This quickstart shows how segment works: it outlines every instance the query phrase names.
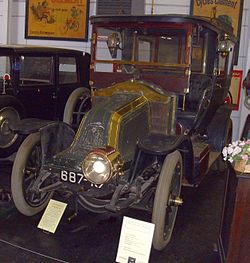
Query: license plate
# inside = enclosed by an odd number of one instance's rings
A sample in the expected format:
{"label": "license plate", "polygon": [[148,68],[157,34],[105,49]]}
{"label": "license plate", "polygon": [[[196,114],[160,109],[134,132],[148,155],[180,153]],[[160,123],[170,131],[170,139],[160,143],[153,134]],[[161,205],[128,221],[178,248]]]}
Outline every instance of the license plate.
{"label": "license plate", "polygon": [[63,170],[60,172],[60,176],[61,180],[65,182],[69,182],[75,184],[80,184],[80,183],[85,181],[88,182],[84,175],[83,174],[70,171]]}
{"label": "license plate", "polygon": [[60,179],[65,182],[68,182],[74,184],[79,184],[83,182],[87,182],[91,187],[100,188],[104,185],[103,184],[99,185],[89,182],[82,173],[78,173],[71,171],[61,170],[60,175]]}

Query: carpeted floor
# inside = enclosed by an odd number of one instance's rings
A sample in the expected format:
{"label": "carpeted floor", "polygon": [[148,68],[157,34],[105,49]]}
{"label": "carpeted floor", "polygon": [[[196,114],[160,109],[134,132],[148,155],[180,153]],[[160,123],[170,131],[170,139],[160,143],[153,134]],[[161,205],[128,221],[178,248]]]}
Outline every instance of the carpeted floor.
{"label": "carpeted floor", "polygon": [[[69,223],[67,217],[72,213],[71,206],[68,207],[58,228],[55,234],[47,234],[36,227],[42,215],[40,214],[34,217],[26,217],[22,215],[16,210],[11,202],[0,202],[0,262],[3,263],[41,263],[61,262],[80,263],[114,263],[116,256],[122,221],[122,216],[98,215],[85,211],[81,211],[79,215]],[[172,240],[168,247],[161,252],[151,250],[150,263],[218,263],[219,259],[218,254],[214,250],[219,228],[225,180],[225,174],[220,174],[210,173],[198,188],[194,189],[184,189],[182,193],[184,200],[184,204],[179,210],[176,224]],[[8,190],[11,170],[11,163],[0,163],[0,184],[4,189]],[[143,220],[150,220],[149,216],[145,216],[145,212],[131,211],[125,215]]]}

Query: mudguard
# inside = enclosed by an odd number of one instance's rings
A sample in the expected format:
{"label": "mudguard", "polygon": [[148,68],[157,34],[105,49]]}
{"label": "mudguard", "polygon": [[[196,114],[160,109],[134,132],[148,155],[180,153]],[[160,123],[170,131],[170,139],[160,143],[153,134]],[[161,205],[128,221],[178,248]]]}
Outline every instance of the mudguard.
{"label": "mudguard", "polygon": [[19,134],[28,135],[34,133],[39,132],[41,136],[41,145],[42,149],[43,163],[52,158],[52,156],[64,150],[70,145],[73,140],[75,133],[71,126],[61,121],[54,121],[38,119],[23,119],[19,122],[11,126],[11,129]]}
{"label": "mudguard", "polygon": [[42,151],[43,159],[43,163],[45,163],[49,162],[54,155],[64,150],[68,147],[69,147],[73,140],[75,135],[75,133],[71,126],[63,122],[53,122],[40,129],[41,139]]}
{"label": "mudguard", "polygon": [[207,128],[206,132],[208,137],[208,141],[212,150],[215,151],[221,152],[223,148],[226,144],[227,142],[228,136],[231,136],[232,124],[230,117],[232,110],[233,109],[229,108],[226,104],[218,108],[212,120]]}
{"label": "mudguard", "polygon": [[44,127],[45,127],[50,124],[55,122],[56,121],[38,119],[36,118],[24,118],[26,119],[21,119],[19,122],[11,124],[10,127],[10,129],[16,133],[24,135],[29,135],[29,134],[37,132]]}
{"label": "mudguard", "polygon": [[152,134],[140,142],[139,142],[136,153],[134,159],[132,163],[132,168],[131,177],[132,179],[142,171],[147,166],[154,162],[156,155],[158,158],[162,158],[162,162],[165,159],[166,155],[174,151],[175,150],[179,150],[182,156],[183,160],[184,175],[188,182],[191,184],[194,176],[194,156],[192,143],[189,136],[184,135],[168,136],[160,135],[156,134]]}

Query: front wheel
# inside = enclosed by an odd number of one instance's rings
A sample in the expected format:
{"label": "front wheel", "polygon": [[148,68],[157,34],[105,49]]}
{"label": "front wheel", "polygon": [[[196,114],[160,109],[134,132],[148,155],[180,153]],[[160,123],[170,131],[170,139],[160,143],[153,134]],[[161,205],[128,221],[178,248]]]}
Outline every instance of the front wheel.
{"label": "front wheel", "polygon": [[35,215],[44,209],[47,205],[49,201],[53,194],[53,192],[40,193],[32,189],[34,183],[38,176],[40,171],[42,158],[41,151],[41,144],[40,133],[35,133],[29,135],[23,142],[17,152],[13,166],[12,170],[11,181],[11,189],[14,203],[17,209],[23,214],[29,216]]}
{"label": "front wheel", "polygon": [[172,153],[167,155],[164,161],[158,181],[155,195],[153,208],[152,221],[155,225],[153,240],[153,247],[157,250],[161,250],[165,248],[170,241],[172,234],[174,226],[179,205],[182,204],[182,200],[180,199],[181,183],[182,176],[183,172],[182,157],[179,151],[176,151]]}

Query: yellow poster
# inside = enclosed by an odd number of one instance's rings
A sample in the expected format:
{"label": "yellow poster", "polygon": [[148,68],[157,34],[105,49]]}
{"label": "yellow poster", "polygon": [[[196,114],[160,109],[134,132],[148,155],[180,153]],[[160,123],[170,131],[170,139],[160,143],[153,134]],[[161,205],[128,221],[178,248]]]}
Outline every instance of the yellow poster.
{"label": "yellow poster", "polygon": [[51,39],[57,39],[77,41],[87,41],[88,27],[88,18],[89,0],[44,0],[46,1],[38,0],[26,0],[26,19],[25,38],[36,38],[40,39],[44,38]]}
{"label": "yellow poster", "polygon": [[223,21],[232,26],[234,31],[234,35],[239,37],[239,33],[241,24],[241,19],[243,3],[243,0],[191,0],[191,11],[190,13],[194,15],[203,16],[213,18],[217,18]]}

